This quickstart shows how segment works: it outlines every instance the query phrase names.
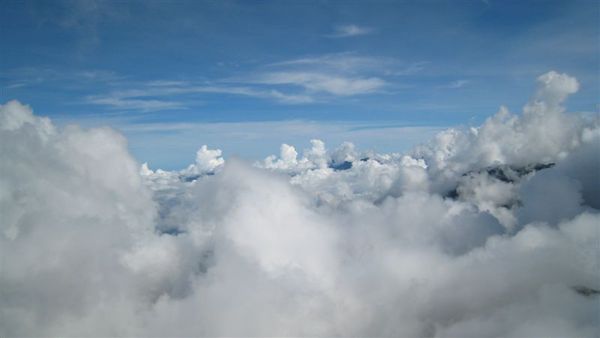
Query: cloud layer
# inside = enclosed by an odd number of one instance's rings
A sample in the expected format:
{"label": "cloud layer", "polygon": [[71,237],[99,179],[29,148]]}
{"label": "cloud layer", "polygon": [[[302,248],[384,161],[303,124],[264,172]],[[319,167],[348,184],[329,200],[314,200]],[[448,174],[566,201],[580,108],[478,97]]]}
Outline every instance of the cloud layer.
{"label": "cloud layer", "polygon": [[[104,106],[119,112],[129,111],[148,112],[190,109],[190,103],[215,95],[230,95],[267,100],[286,105],[310,104],[363,95],[382,94],[406,85],[398,84],[398,77],[410,75],[421,71],[427,63],[422,61],[409,63],[392,58],[369,56],[361,56],[356,53],[347,52],[320,55],[271,63],[219,79],[195,81],[168,80],[148,81],[115,81],[110,85],[113,89],[105,93],[88,95],[80,103]],[[79,81],[102,80],[110,76],[117,78],[115,74],[89,71],[76,75]],[[50,72],[46,77],[60,79],[59,75]],[[31,77],[32,71],[23,72],[23,77]],[[465,80],[460,80],[457,87],[462,87]],[[22,83],[14,83],[15,86],[26,85]]]}
{"label": "cloud layer", "polygon": [[580,87],[574,78],[551,71],[538,78],[539,88],[521,114],[513,114],[503,108],[478,128],[447,130],[407,154],[381,154],[359,151],[349,142],[329,151],[319,139],[301,154],[291,145],[281,145],[280,154],[252,164],[234,159],[223,160],[221,151],[201,147],[193,164],[181,171],[152,170],[146,165],[139,166],[128,153],[126,140],[112,129],[55,128],[50,120],[34,115],[29,107],[13,100],[0,107],[0,261],[0,336],[14,336],[453,336],[472,337],[495,336],[594,336],[598,331],[600,188],[600,121],[597,115],[566,113],[562,103]]}

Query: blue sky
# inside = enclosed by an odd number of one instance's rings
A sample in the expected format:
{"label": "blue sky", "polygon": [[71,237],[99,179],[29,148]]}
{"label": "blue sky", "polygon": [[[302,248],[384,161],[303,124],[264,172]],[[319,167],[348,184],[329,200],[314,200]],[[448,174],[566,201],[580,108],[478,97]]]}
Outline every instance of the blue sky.
{"label": "blue sky", "polygon": [[600,9],[597,1],[165,1],[3,1],[0,13],[0,102],[17,99],[32,106],[36,113],[49,116],[60,124],[77,123],[86,126],[111,125],[127,135],[132,153],[142,162],[148,161],[153,167],[179,168],[193,160],[195,150],[203,144],[224,149],[226,154],[256,159],[276,152],[281,141],[307,147],[309,138],[318,137],[328,142],[354,141],[359,147],[387,151],[401,151],[426,139],[445,126],[479,124],[502,104],[517,112],[533,92],[536,77],[550,70],[569,73],[580,81],[581,89],[568,103],[572,111],[598,111],[600,60]]}

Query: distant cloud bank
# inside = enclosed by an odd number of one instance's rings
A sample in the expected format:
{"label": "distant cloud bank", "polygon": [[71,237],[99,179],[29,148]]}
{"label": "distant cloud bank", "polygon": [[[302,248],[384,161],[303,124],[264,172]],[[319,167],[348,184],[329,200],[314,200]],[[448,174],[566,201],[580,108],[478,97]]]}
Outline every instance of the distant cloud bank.
{"label": "distant cloud bank", "polygon": [[[110,128],[83,129],[74,125],[60,129],[18,101],[6,102],[0,109],[0,336],[359,336],[594,337],[599,330],[600,263],[598,253],[600,214],[600,120],[597,114],[565,113],[564,101],[580,88],[576,78],[552,71],[538,77],[538,89],[519,115],[502,108],[478,127],[448,129],[410,152],[383,154],[362,151],[347,142],[332,150],[316,138],[304,152],[284,143],[277,154],[253,164],[225,158],[219,149],[199,148],[194,162],[181,171],[167,171],[138,164],[127,151],[127,139]],[[382,84],[372,78],[322,79],[314,73],[283,73],[276,71],[256,77],[270,83],[298,84],[308,91],[343,95],[378,89]],[[115,104],[126,105],[143,93],[114,93]],[[173,90],[188,85],[172,82],[150,84],[147,90]],[[347,58],[346,63],[366,67],[365,60]],[[346,34],[360,35],[361,28],[346,29]],[[301,59],[289,63],[312,64],[315,60]],[[215,87],[202,87],[195,90],[221,90]]]}

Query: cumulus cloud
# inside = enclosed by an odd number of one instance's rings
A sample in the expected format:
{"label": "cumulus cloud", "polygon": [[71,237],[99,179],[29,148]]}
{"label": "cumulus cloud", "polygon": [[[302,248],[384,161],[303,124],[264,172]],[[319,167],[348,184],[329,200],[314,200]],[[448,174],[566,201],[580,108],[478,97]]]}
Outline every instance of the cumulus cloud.
{"label": "cumulus cloud", "polygon": [[538,78],[539,88],[521,114],[513,114],[503,108],[478,128],[446,130],[429,142],[405,154],[382,154],[358,149],[350,142],[331,149],[318,139],[303,151],[285,143],[278,154],[252,165],[237,159],[224,159],[221,150],[201,146],[192,165],[180,171],[167,171],[141,166],[129,155],[125,138],[109,128],[84,129],[74,126],[57,129],[49,119],[34,115],[31,108],[13,100],[0,107],[0,258],[0,336],[472,336],[561,336],[594,337],[599,329],[600,263],[598,253],[600,211],[600,122],[597,115],[566,113],[563,103],[579,87],[576,79],[552,71]]}

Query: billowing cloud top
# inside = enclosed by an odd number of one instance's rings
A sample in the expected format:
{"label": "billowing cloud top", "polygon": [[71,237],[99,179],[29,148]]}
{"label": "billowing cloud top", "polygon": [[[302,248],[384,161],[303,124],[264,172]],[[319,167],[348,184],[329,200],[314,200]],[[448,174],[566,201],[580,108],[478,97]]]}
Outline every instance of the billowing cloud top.
{"label": "billowing cloud top", "polygon": [[282,144],[280,154],[251,165],[236,159],[225,161],[220,151],[201,146],[194,164],[181,171],[152,170],[146,165],[139,166],[127,151],[125,138],[111,129],[55,128],[48,119],[35,116],[30,108],[14,100],[0,106],[0,336],[450,336],[473,337],[496,336],[521,337],[529,336],[592,337],[599,331],[598,310],[600,287],[599,235],[600,213],[600,122],[598,115],[566,113],[563,104],[568,95],[578,91],[578,82],[568,75],[551,72],[538,77],[539,88],[521,114],[513,115],[504,107],[477,129],[449,129],[405,155],[361,152],[348,142],[331,151],[318,139],[300,155],[292,145]]}

